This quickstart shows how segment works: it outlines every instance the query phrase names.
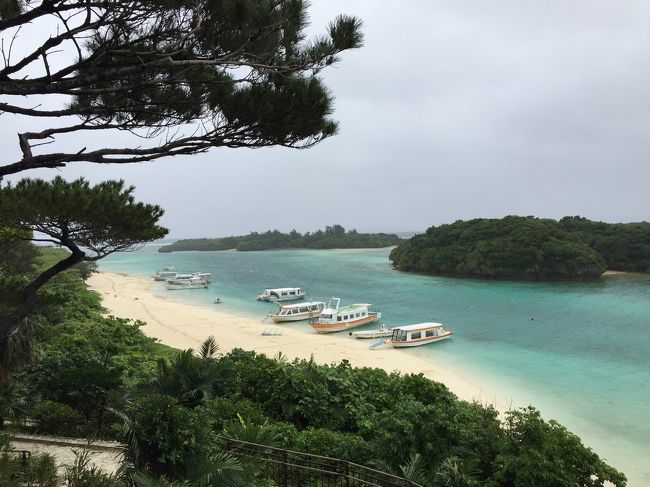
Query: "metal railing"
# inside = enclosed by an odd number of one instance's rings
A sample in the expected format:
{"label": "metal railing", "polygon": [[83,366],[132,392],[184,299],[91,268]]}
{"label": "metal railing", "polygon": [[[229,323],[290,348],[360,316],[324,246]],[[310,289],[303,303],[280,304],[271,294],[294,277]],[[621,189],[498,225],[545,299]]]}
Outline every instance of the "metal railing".
{"label": "metal railing", "polygon": [[219,442],[222,449],[237,455],[249,457],[262,462],[264,471],[266,477],[272,479],[281,487],[422,487],[421,485],[403,478],[350,462],[343,460],[267,446],[223,437],[219,437]]}

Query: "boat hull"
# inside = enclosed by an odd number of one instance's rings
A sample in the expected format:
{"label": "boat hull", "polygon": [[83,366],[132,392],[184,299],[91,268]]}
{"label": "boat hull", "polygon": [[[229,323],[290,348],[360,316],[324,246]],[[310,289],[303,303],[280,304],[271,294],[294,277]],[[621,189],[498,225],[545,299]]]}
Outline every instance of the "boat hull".
{"label": "boat hull", "polygon": [[320,311],[316,312],[310,313],[304,313],[296,315],[285,316],[269,315],[272,320],[277,323],[284,322],[288,322],[301,321],[314,318],[320,316]]}
{"label": "boat hull", "polygon": [[386,343],[391,345],[395,348],[407,348],[420,346],[429,344],[435,342],[441,341],[450,338],[454,333],[448,333],[448,334],[440,336],[422,338],[408,341],[400,342],[388,340],[387,339]]}
{"label": "boat hull", "polygon": [[364,330],[360,331],[350,332],[350,336],[357,339],[369,339],[389,337],[392,336],[392,329],[387,329],[383,330]]}
{"label": "boat hull", "polygon": [[188,285],[176,284],[168,283],[164,286],[169,290],[173,290],[196,289],[200,289],[207,288],[209,284],[205,283],[187,284]]}
{"label": "boat hull", "polygon": [[319,333],[330,333],[343,331],[355,328],[359,326],[377,321],[381,318],[381,313],[371,313],[362,318],[345,322],[338,322],[330,324],[318,323],[312,323],[311,326]]}
{"label": "boat hull", "polygon": [[299,300],[304,298],[304,295],[286,297],[276,298],[278,297],[263,296],[259,295],[257,299],[261,301],[272,302],[279,302],[292,301]]}

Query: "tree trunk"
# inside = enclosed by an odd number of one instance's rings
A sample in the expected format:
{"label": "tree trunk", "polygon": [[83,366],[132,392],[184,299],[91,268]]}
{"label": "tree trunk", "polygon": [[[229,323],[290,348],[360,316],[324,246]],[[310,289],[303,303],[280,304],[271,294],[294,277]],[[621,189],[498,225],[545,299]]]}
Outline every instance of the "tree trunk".
{"label": "tree trunk", "polygon": [[83,261],[85,253],[78,248],[74,247],[71,254],[67,258],[60,261],[43,272],[27,286],[23,292],[23,298],[22,302],[17,309],[10,313],[0,317],[0,351],[3,351],[8,338],[17,330],[22,320],[34,311],[37,303],[37,294],[39,289],[48,281],[58,274]]}

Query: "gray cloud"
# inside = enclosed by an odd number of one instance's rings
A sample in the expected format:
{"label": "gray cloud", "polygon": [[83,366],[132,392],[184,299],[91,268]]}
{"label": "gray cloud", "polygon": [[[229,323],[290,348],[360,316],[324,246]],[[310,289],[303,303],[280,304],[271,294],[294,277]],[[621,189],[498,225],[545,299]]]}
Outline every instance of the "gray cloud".
{"label": "gray cloud", "polygon": [[[216,150],[204,155],[133,166],[99,167],[87,164],[64,169],[66,177],[86,176],[94,180],[120,177],[137,186],[138,198],[167,208],[164,220],[175,236],[225,235],[272,228],[306,231],[334,223],[369,231],[418,230],[455,219],[520,214],[553,217],[576,214],[611,221],[649,220],[648,190],[650,149],[650,3],[643,1],[572,0],[561,2],[525,1],[412,1],[411,2],[341,1],[314,2],[311,31],[318,34],[337,13],[349,13],[364,19],[366,47],[344,55],[341,63],[323,74],[336,97],[336,118],[340,121],[341,133],[310,150]],[[34,122],[13,120],[3,114],[1,140],[4,156],[18,156],[15,131]],[[70,147],[79,146],[79,140],[69,140]],[[124,135],[110,139],[113,144]]]}

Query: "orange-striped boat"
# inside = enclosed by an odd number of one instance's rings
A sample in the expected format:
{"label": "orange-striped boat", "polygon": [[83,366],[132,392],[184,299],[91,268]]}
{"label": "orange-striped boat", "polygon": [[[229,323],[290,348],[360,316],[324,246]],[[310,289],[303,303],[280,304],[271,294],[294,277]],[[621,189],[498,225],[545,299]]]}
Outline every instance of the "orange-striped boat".
{"label": "orange-striped boat", "polygon": [[376,321],[381,318],[381,312],[368,311],[371,304],[356,304],[340,307],[340,298],[333,297],[315,322],[310,325],[319,333],[327,333],[343,331]]}
{"label": "orange-striped boat", "polygon": [[393,331],[392,336],[384,342],[397,348],[413,347],[423,345],[450,338],[455,333],[445,328],[441,323],[428,322],[404,326],[393,327]]}

